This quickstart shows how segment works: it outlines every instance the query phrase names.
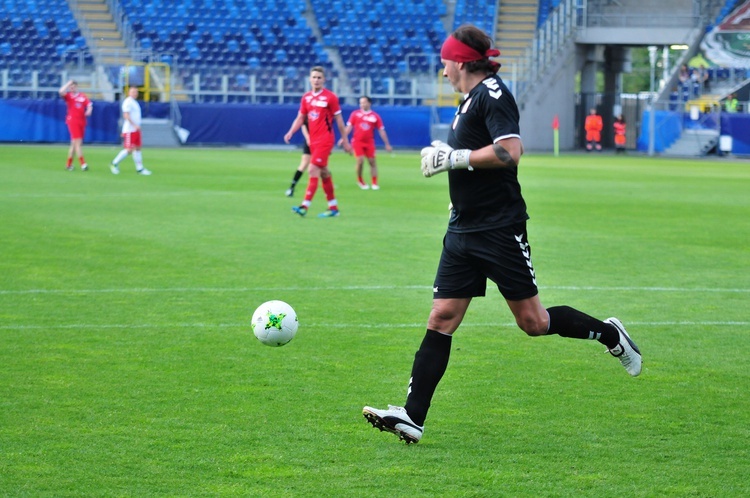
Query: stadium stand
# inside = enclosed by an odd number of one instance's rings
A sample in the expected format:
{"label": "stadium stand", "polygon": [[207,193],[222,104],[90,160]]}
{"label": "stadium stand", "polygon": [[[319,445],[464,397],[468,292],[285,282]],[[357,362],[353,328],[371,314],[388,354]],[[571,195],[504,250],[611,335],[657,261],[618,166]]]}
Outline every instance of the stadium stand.
{"label": "stadium stand", "polygon": [[313,3],[315,18],[319,26],[323,44],[336,50],[340,58],[354,93],[368,93],[361,83],[362,79],[369,78],[372,82],[371,94],[387,93],[392,86],[396,93],[408,94],[411,90],[408,76],[415,74],[433,74],[439,64],[439,49],[447,33],[440,18],[447,14],[446,4],[439,0],[413,0],[399,1],[389,0],[372,4],[349,0],[321,0]]}
{"label": "stadium stand", "polygon": [[[317,64],[322,65],[335,77],[335,72],[322,45],[318,43],[303,15],[306,8],[304,0],[250,2],[246,1],[228,2],[220,0],[188,0],[173,8],[170,1],[122,0],[121,4],[140,48],[160,54],[161,60],[179,66],[176,76],[187,81],[186,88],[193,88],[191,77],[195,74],[201,74],[200,87],[202,91],[213,92],[220,91],[223,79],[216,75],[228,75],[232,90],[241,91],[246,88],[253,75],[258,92],[278,92],[278,76],[287,76],[284,81],[284,92],[297,93],[303,90],[304,82],[297,78],[297,68],[308,67]],[[172,14],[168,17],[162,15],[166,8]],[[216,100],[209,95],[204,101]]]}
{"label": "stadium stand", "polygon": [[470,18],[471,22],[482,29],[486,32],[492,34],[494,31],[494,27],[497,8],[496,3],[492,3],[480,0],[456,0],[453,27],[454,30]]}
{"label": "stadium stand", "polygon": [[[478,0],[387,0],[375,3],[358,0],[192,0],[176,3],[168,0],[113,0],[122,15],[133,61],[158,61],[170,64],[177,87],[192,94],[195,102],[294,102],[305,89],[307,71],[312,65],[321,64],[346,94],[392,95],[417,97],[421,83],[434,79],[439,69],[439,48],[448,31],[468,21],[496,34],[496,42],[503,54],[503,77],[509,80],[511,63],[524,56],[533,39],[535,27],[541,26],[561,4],[561,0],[503,0],[495,3]],[[95,58],[66,0],[0,0],[0,83],[15,89],[37,86],[49,89],[59,85],[64,72],[81,65],[91,70]],[[745,77],[745,69],[707,68],[710,79],[715,82]],[[115,88],[122,84],[122,66],[103,67]],[[716,17],[715,24],[733,10],[739,0],[727,0]],[[376,99],[376,103],[420,103],[420,98]],[[4,92],[4,97],[33,96],[21,91]],[[692,98],[693,89],[681,93]]]}
{"label": "stadium stand", "polygon": [[[61,73],[67,63],[77,63],[90,64],[93,60],[89,57],[80,61],[75,57],[81,50],[85,50],[87,46],[66,0],[24,1],[0,0],[0,70],[7,74],[7,86],[20,87],[31,87],[35,82],[37,86],[46,87],[59,86]],[[7,97],[20,97],[26,94],[22,91],[8,92]],[[34,83],[35,74],[37,79]]]}
{"label": "stadium stand", "polygon": [[[202,94],[200,102],[227,101],[226,92],[243,93],[252,87],[257,95],[253,102],[284,102],[296,100],[305,87],[307,70],[314,65],[325,66],[329,79],[337,78],[350,93],[414,95],[417,90],[416,78],[434,78],[439,66],[439,48],[454,20],[474,22],[491,32],[497,5],[476,0],[458,0],[455,5],[456,13],[449,16],[445,0],[389,0],[373,4],[358,0],[260,0],[188,0],[176,4],[166,0],[121,0],[114,3],[122,14],[121,24],[127,30],[131,60],[137,63],[158,61],[169,64],[180,88]],[[92,71],[96,46],[89,47],[66,0],[30,1],[0,0],[5,16],[0,17],[0,70],[6,69],[4,85],[16,88],[26,86],[53,87],[59,85],[64,72],[78,64]],[[123,84],[121,64],[103,64],[100,56],[97,60],[115,88]],[[235,94],[230,100],[240,102],[249,97]],[[279,99],[280,91],[294,96]],[[39,76],[32,82],[34,69]]]}

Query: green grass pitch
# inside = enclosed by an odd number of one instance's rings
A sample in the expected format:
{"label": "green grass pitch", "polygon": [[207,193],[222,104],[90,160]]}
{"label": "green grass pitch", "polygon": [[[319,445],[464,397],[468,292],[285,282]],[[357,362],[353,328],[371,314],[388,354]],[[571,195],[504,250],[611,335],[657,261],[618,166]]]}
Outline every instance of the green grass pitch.
{"label": "green grass pitch", "polygon": [[[542,302],[547,306],[569,304],[600,318],[621,317],[644,354],[644,373],[634,379],[597,343],[550,337],[530,338],[517,329],[497,290],[490,285],[487,297],[475,300],[455,337],[450,366],[436,394],[421,443],[409,447],[367,425],[361,414],[362,405],[403,404],[414,352],[422,338],[431,303],[431,288],[448,214],[447,176],[423,179],[416,151],[378,155],[382,191],[360,191],[355,184],[352,158],[337,151],[330,161],[342,214],[337,219],[317,219],[326,204],[321,190],[304,220],[290,211],[304,188],[292,200],[284,196],[300,152],[229,149],[144,149],[143,157],[152,177],[137,176],[128,157],[115,177],[107,169],[117,147],[85,147],[90,172],[64,171],[66,146],[0,146],[0,496],[499,497],[734,497],[750,495],[750,367],[750,250],[750,163],[731,160],[672,160],[639,156],[527,154],[519,172],[530,215],[529,231]],[[287,301],[297,310],[300,326],[295,340],[281,348],[266,348],[253,337],[248,322],[255,307],[270,298]]]}

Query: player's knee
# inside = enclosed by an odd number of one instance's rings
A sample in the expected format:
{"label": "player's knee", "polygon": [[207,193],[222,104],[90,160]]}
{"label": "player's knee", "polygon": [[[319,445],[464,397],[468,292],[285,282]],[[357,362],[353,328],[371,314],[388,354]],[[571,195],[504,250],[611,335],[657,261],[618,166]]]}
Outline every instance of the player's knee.
{"label": "player's knee", "polygon": [[460,323],[462,315],[452,308],[443,306],[433,306],[428,321],[428,328],[444,333],[451,333],[455,331]]}
{"label": "player's knee", "polygon": [[516,317],[516,322],[520,329],[530,336],[537,336],[546,335],[548,328],[548,317],[535,314],[528,314]]}

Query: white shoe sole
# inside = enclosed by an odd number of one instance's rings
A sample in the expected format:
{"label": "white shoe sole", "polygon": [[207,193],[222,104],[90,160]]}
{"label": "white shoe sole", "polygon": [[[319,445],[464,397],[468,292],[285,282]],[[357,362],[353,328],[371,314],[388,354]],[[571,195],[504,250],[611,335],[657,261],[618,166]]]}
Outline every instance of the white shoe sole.
{"label": "white shoe sole", "polygon": [[[374,427],[382,431],[388,432],[396,435],[407,444],[413,444],[419,442],[422,436],[422,431],[396,416],[388,417],[400,421],[395,423],[390,423],[384,415],[386,411],[375,409],[367,406],[363,408],[363,415],[368,422]],[[411,432],[415,432],[413,435]]]}

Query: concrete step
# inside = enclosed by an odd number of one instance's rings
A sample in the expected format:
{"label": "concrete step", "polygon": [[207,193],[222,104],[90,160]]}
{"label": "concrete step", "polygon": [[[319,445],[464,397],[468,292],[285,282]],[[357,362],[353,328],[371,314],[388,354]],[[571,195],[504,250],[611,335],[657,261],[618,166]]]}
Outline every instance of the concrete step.
{"label": "concrete step", "polygon": [[112,22],[113,18],[111,14],[107,11],[105,12],[83,12],[81,15],[84,20],[88,23],[89,22],[103,21]]}
{"label": "concrete step", "polygon": [[517,13],[526,14],[537,14],[538,8],[532,5],[509,5],[504,2],[501,2],[500,11],[501,14],[507,13],[512,14],[519,14]]}
{"label": "concrete step", "polygon": [[176,134],[171,121],[167,119],[144,118],[141,122],[143,146],[170,147],[180,146],[180,142]]}
{"label": "concrete step", "polygon": [[131,58],[125,53],[122,55],[117,56],[111,55],[106,55],[101,57],[101,63],[107,65],[124,65],[131,61]]}
{"label": "concrete step", "polygon": [[517,29],[513,30],[507,29],[509,30],[503,30],[498,33],[497,39],[519,39],[532,40],[536,34],[533,30]]}
{"label": "concrete step", "polygon": [[107,5],[103,3],[97,3],[89,2],[87,3],[79,2],[77,6],[77,10],[81,12],[105,12],[109,13],[109,9]]}
{"label": "concrete step", "polygon": [[537,20],[537,16],[535,14],[525,15],[515,15],[517,14],[509,15],[501,13],[500,16],[501,22],[526,23],[536,25]]}
{"label": "concrete step", "polygon": [[679,139],[672,144],[669,148],[664,151],[664,155],[687,156],[700,156],[705,154],[713,148],[719,141],[719,132],[715,130],[711,130],[695,129],[697,130],[685,129]]}
{"label": "concrete step", "polygon": [[115,30],[114,31],[110,30],[90,30],[91,37],[98,40],[121,40],[122,38],[119,32]]}
{"label": "concrete step", "polygon": [[503,58],[507,59],[514,58],[520,58],[525,55],[526,49],[522,48],[513,47],[505,48],[500,44],[499,48],[501,52],[501,56],[500,61],[502,64]]}
{"label": "concrete step", "polygon": [[112,48],[121,49],[125,47],[124,41],[120,38],[114,39],[103,39],[95,38],[91,41],[99,48]]}
{"label": "concrete step", "polygon": [[499,46],[502,52],[504,47],[506,49],[515,48],[525,48],[529,46],[529,41],[519,40],[503,40],[497,42],[498,48]]}
{"label": "concrete step", "polygon": [[117,25],[112,21],[94,21],[86,23],[91,31],[117,31]]}

